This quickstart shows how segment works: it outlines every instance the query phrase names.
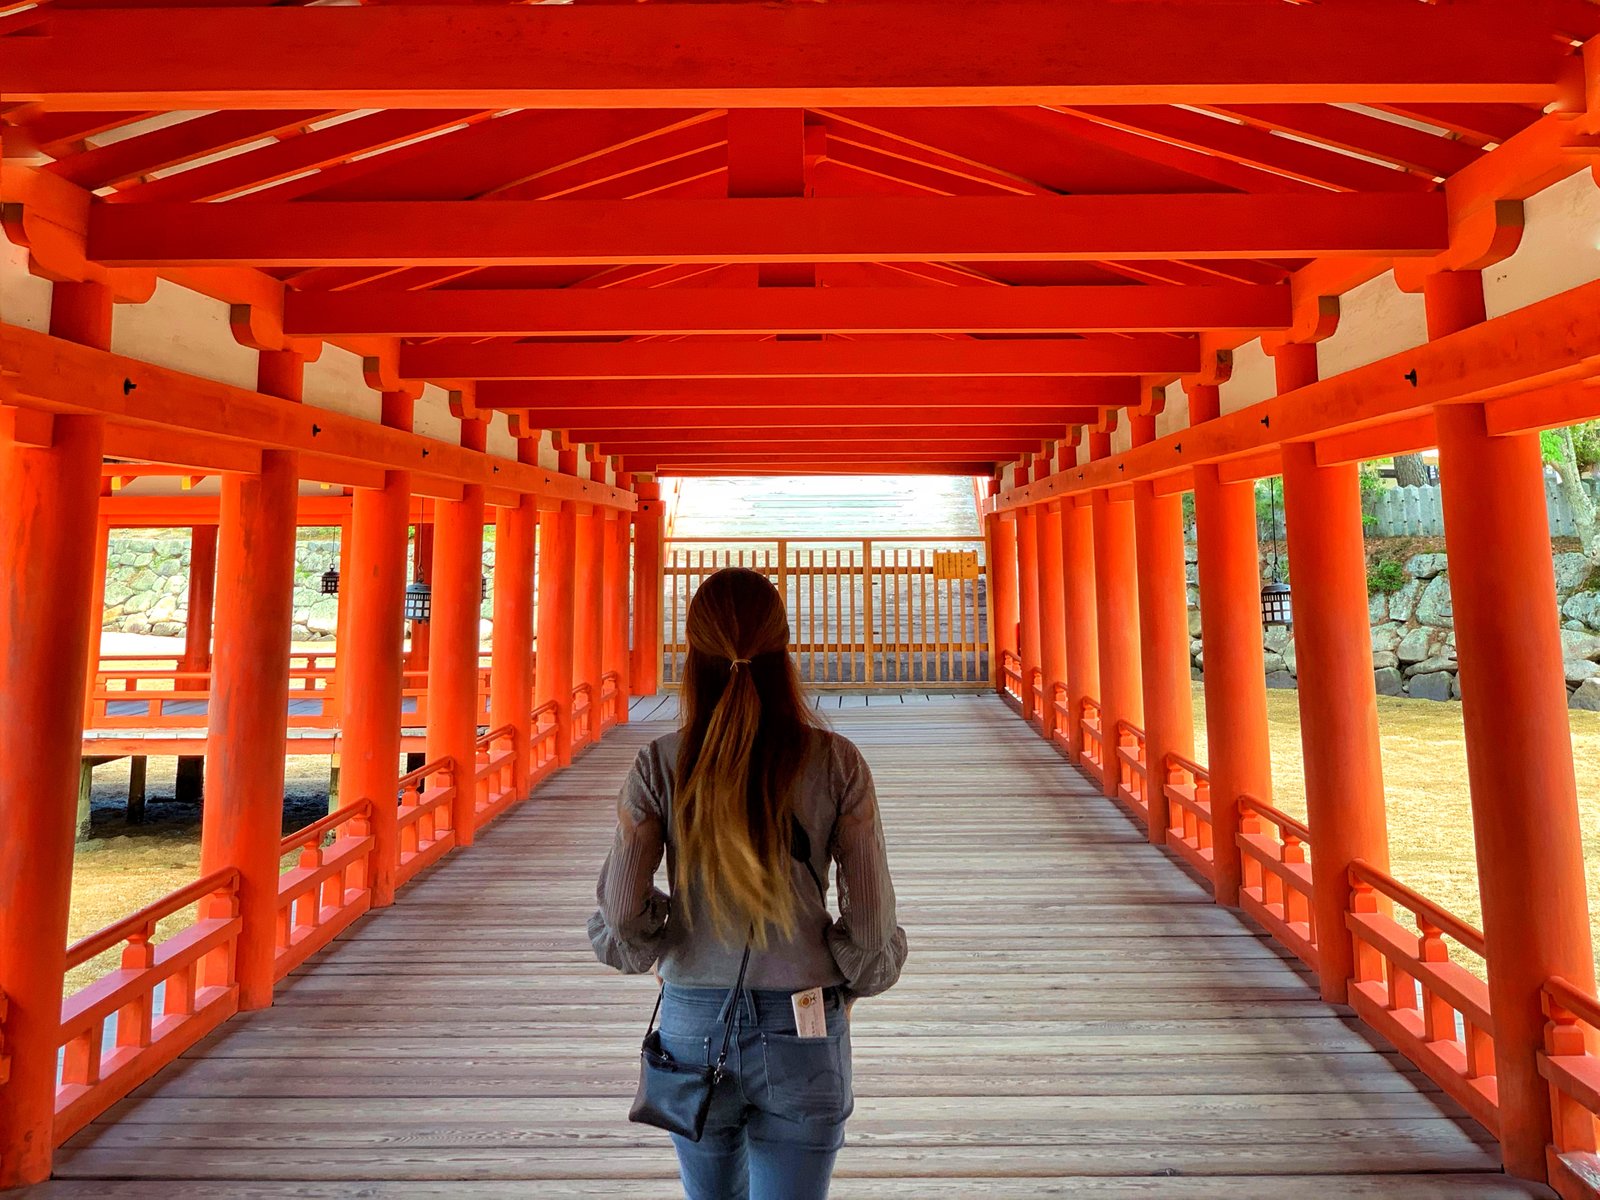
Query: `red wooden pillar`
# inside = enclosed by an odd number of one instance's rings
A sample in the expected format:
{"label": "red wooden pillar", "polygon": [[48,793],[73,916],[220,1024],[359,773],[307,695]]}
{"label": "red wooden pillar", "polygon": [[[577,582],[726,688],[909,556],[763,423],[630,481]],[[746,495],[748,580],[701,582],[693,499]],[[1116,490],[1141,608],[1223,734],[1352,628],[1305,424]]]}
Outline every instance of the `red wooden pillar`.
{"label": "red wooden pillar", "polygon": [[[615,716],[619,724],[628,722],[629,684],[628,605],[632,523],[629,514],[608,508],[604,513],[603,582],[603,613],[602,656],[605,670],[617,674]],[[619,472],[618,486],[629,486],[625,475]]]}
{"label": "red wooden pillar", "polygon": [[201,672],[210,670],[212,653],[211,642],[214,617],[218,531],[215,525],[191,527],[190,567],[183,671]]}
{"label": "red wooden pillar", "polygon": [[[218,537],[215,644],[205,764],[205,793],[210,799],[202,811],[201,874],[233,866],[240,871],[239,904],[242,927],[235,955],[241,1009],[263,1008],[271,1005],[274,979],[274,945],[283,801],[299,460],[293,451],[264,450],[257,475],[223,475]],[[287,350],[260,352],[257,389],[297,403],[301,397],[304,358]]]}
{"label": "red wooden pillar", "polygon": [[[1242,794],[1271,799],[1271,766],[1267,719],[1259,553],[1253,482],[1222,482],[1215,465],[1202,465],[1194,471],[1199,576],[1213,832],[1214,889],[1217,902],[1237,906],[1241,877],[1238,798]],[[1191,418],[1195,423],[1218,415],[1216,387],[1202,384],[1191,393]]]}
{"label": "red wooden pillar", "polygon": [[[514,794],[521,798],[528,789],[532,766],[533,626],[534,620],[533,591],[539,514],[535,497],[525,494],[516,506],[497,508],[490,725],[496,729],[510,724],[515,730]],[[518,444],[520,461],[536,463],[537,440],[523,437]]]}
{"label": "red wooden pillar", "polygon": [[1068,750],[1073,762],[1081,762],[1082,734],[1079,718],[1085,698],[1098,698],[1101,689],[1096,602],[1094,531],[1092,509],[1088,497],[1074,497],[1062,502],[1062,548],[1064,599],[1066,622],[1067,695],[1071,717],[1068,722]]}
{"label": "red wooden pillar", "polygon": [[91,606],[86,683],[84,690],[84,726],[91,729],[93,725],[94,693],[101,663],[101,649],[104,621],[104,595],[108,566],[111,525],[108,517],[99,516],[96,523],[93,547],[93,564],[90,575],[96,602]]}
{"label": "red wooden pillar", "polygon": [[[986,567],[989,615],[991,627],[991,672],[997,692],[1003,693],[1005,685],[1000,663],[1004,653],[1015,655],[1019,652],[1018,632],[1020,620],[1017,559],[1018,555],[1017,523],[1015,513],[990,513],[986,520]],[[990,495],[995,494],[996,488],[991,484]]]}
{"label": "red wooden pillar", "polygon": [[[475,829],[479,635],[483,581],[483,538],[485,505],[482,485],[464,485],[460,501],[440,501],[435,515],[428,667],[428,712],[425,753],[430,761],[448,757],[454,764],[455,797],[451,818],[457,847],[471,846]],[[482,452],[486,439],[486,422],[468,419],[461,423],[461,445]]]}
{"label": "red wooden pillar", "polygon": [[[1190,758],[1194,757],[1193,698],[1191,689],[1186,566],[1181,495],[1158,494],[1152,481],[1140,481],[1133,485],[1141,673],[1144,716],[1148,837],[1153,844],[1165,844],[1170,820],[1164,787],[1166,755],[1173,753]],[[1132,417],[1133,444],[1140,445],[1154,439],[1154,418]]]}
{"label": "red wooden pillar", "polygon": [[[553,704],[557,715],[556,754],[560,766],[572,763],[572,710],[574,676],[576,542],[578,517],[576,504],[566,500],[555,510],[540,513],[538,555],[537,655],[535,681],[535,707]],[[561,450],[559,464],[562,473],[573,473],[577,455],[570,450]]]}
{"label": "red wooden pillar", "polygon": [[[1117,754],[1119,720],[1140,725],[1143,719],[1135,534],[1131,487],[1095,490],[1091,503],[1092,512],[1100,686],[1102,769],[1102,789],[1108,797],[1117,795],[1119,770]],[[1096,435],[1095,458],[1109,454],[1109,435]]]}
{"label": "red wooden pillar", "polygon": [[633,642],[630,666],[630,692],[635,695],[653,695],[658,691],[663,649],[662,618],[665,514],[658,481],[640,479],[634,484],[639,503],[633,518]]}
{"label": "red wooden pillar", "polygon": [[[1344,933],[1349,901],[1349,865],[1358,859],[1387,871],[1389,857],[1375,687],[1371,663],[1370,628],[1358,466],[1354,463],[1319,466],[1314,443],[1302,442],[1283,446],[1284,503],[1291,577],[1294,581],[1294,629],[1308,821],[1312,833],[1313,916],[1318,935],[1318,970],[1322,995],[1331,1002],[1344,1003],[1354,966],[1351,938]],[[1276,352],[1278,392],[1288,392],[1317,380],[1317,362],[1314,344],[1290,344]]]}
{"label": "red wooden pillar", "polygon": [[[1025,719],[1032,720],[1036,713],[1034,694],[1035,673],[1040,667],[1040,592],[1038,538],[1038,511],[1035,505],[1017,508],[1015,517],[1019,615],[1018,638],[1018,654],[1021,664],[1022,711]],[[1016,468],[1016,484],[1021,485],[1031,482],[1030,459],[1024,458]]]}
{"label": "red wooden pillar", "polygon": [[[57,1054],[70,898],[89,643],[103,594],[93,575],[104,422],[98,417],[55,414],[48,447],[0,440],[0,558],[10,575],[0,593],[0,697],[0,832],[0,986],[10,1002],[4,1030],[11,1077],[0,1088],[0,1188],[38,1182],[50,1174]],[[103,349],[110,343],[111,296],[100,284],[57,284],[52,301],[50,333]]]}
{"label": "red wooden pillar", "polygon": [[1040,731],[1048,739],[1052,737],[1054,725],[1054,703],[1057,685],[1066,686],[1068,674],[1066,643],[1067,639],[1062,536],[1062,501],[1040,507],[1036,520],[1037,552],[1040,585],[1039,590],[1040,655],[1043,678],[1043,707],[1040,717]]}
{"label": "red wooden pillar", "polygon": [[[341,788],[348,799],[373,801],[371,828],[375,844],[372,880],[373,906],[383,907],[393,902],[399,860],[396,797],[398,787],[402,721],[404,606],[411,492],[411,472],[389,471],[381,487],[355,490],[348,540],[349,568],[341,580],[341,607],[346,610],[345,637],[341,652]],[[382,421],[389,428],[411,429],[414,398],[406,392],[392,391],[382,394]]]}
{"label": "red wooden pillar", "polygon": [[[600,731],[600,701],[603,667],[605,509],[597,505],[581,505],[576,524],[574,604],[575,622],[573,652],[574,686],[589,685],[589,731],[592,739],[597,739]],[[590,479],[603,479],[603,461],[590,463]]]}
{"label": "red wooden pillar", "polygon": [[[1556,974],[1587,990],[1595,978],[1539,435],[1491,436],[1482,404],[1446,404],[1436,410],[1440,473],[1491,1003],[1494,1021],[1503,1155],[1508,1172],[1542,1179],[1551,1120],[1546,1089],[1535,1066],[1544,1028],[1540,997],[1542,984]],[[1485,319],[1479,272],[1432,275],[1424,287],[1430,337],[1442,337]]]}

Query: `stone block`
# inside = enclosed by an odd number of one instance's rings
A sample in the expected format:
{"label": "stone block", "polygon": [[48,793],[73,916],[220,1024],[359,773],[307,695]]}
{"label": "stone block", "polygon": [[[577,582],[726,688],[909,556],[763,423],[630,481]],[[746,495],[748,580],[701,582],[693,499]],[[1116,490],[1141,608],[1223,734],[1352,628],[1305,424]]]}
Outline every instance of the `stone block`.
{"label": "stone block", "polygon": [[337,631],[338,606],[336,597],[323,597],[310,606],[308,618],[306,623],[313,632],[324,634],[333,634]]}
{"label": "stone block", "polygon": [[1442,701],[1451,699],[1451,687],[1454,676],[1444,671],[1426,674],[1418,674],[1409,680],[1409,695],[1414,698]]}
{"label": "stone block", "polygon": [[1267,650],[1264,654],[1264,667],[1268,674],[1279,672],[1285,672],[1285,667],[1282,655]]}
{"label": "stone block", "polygon": [[1375,686],[1377,694],[1385,696],[1399,696],[1404,694],[1404,679],[1397,669],[1390,667],[1375,670]]}
{"label": "stone block", "polygon": [[1560,634],[1564,660],[1600,660],[1600,635],[1570,630],[1562,630]]}
{"label": "stone block", "polygon": [[157,636],[179,636],[185,632],[185,626],[175,621],[159,621],[152,624],[151,633]]}
{"label": "stone block", "polygon": [[1593,662],[1586,660],[1571,660],[1564,663],[1565,677],[1566,683],[1570,686],[1577,686],[1590,679],[1600,678],[1600,663]]}
{"label": "stone block", "polygon": [[1454,672],[1456,668],[1454,660],[1438,655],[1431,656],[1406,668],[1404,674],[1409,677],[1420,674],[1432,673],[1445,671]]}
{"label": "stone block", "polygon": [[169,577],[177,575],[182,571],[183,565],[178,559],[169,557],[158,560],[153,565],[154,572],[160,576]]}
{"label": "stone block", "polygon": [[108,582],[104,591],[104,600],[109,605],[120,604],[132,595],[132,589],[120,582]]}
{"label": "stone block", "polygon": [[1579,592],[1569,598],[1563,606],[1562,611],[1564,616],[1584,627],[1600,631],[1600,592]]}
{"label": "stone block", "polygon": [[1447,555],[1440,553],[1425,553],[1412,556],[1405,564],[1406,571],[1416,579],[1431,580],[1448,570]]}
{"label": "stone block", "polygon": [[1200,615],[1198,611],[1190,610],[1188,613],[1188,626],[1189,634],[1192,639],[1198,639],[1202,631],[1202,624]]}
{"label": "stone block", "polygon": [[1297,651],[1295,643],[1292,638],[1282,652],[1285,669],[1290,673],[1297,676],[1298,672],[1297,659]]}
{"label": "stone block", "polygon": [[148,618],[153,622],[169,620],[177,613],[177,603],[173,596],[168,595],[159,597],[151,606],[148,611]]}
{"label": "stone block", "polygon": [[131,614],[137,614],[146,612],[153,606],[157,597],[153,592],[143,591],[135,593],[129,597],[123,606],[124,612]]}
{"label": "stone block", "polygon": [[1369,593],[1369,621],[1373,626],[1388,620],[1389,595],[1381,592]]}
{"label": "stone block", "polygon": [[1373,665],[1375,670],[1389,668],[1398,668],[1399,662],[1397,655],[1390,651],[1381,651],[1373,653]]}
{"label": "stone block", "polygon": [[1405,623],[1409,622],[1414,615],[1418,598],[1424,585],[1414,578],[1406,582],[1400,589],[1388,596],[1387,616],[1389,620]]}
{"label": "stone block", "polygon": [[1394,652],[1400,643],[1404,635],[1404,630],[1399,626],[1392,623],[1384,623],[1373,627],[1371,631],[1371,644],[1374,652]]}
{"label": "stone block", "polygon": [[1266,628],[1264,632],[1264,646],[1267,651],[1280,654],[1293,638],[1289,628],[1281,625],[1274,625]]}
{"label": "stone block", "polygon": [[1296,678],[1284,670],[1268,671],[1266,678],[1266,687],[1276,689],[1291,690],[1296,687]]}
{"label": "stone block", "polygon": [[1590,679],[1581,684],[1569,699],[1569,706],[1573,709],[1592,711],[1600,711],[1600,679]]}
{"label": "stone block", "polygon": [[1563,552],[1552,555],[1557,590],[1563,594],[1575,591],[1584,584],[1593,565],[1581,552]]}
{"label": "stone block", "polygon": [[1448,575],[1440,574],[1431,579],[1418,598],[1415,616],[1422,624],[1435,627],[1453,627],[1453,610]]}
{"label": "stone block", "polygon": [[1430,657],[1435,631],[1423,625],[1410,630],[1399,641],[1394,648],[1399,661],[1407,664],[1420,662]]}

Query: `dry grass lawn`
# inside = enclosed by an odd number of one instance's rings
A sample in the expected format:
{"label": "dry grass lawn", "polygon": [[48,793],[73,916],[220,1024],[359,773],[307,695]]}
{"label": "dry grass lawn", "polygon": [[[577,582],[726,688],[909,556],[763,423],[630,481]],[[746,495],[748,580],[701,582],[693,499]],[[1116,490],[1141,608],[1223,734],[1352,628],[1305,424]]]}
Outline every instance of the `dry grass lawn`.
{"label": "dry grass lawn", "polygon": [[[1378,707],[1385,782],[1392,875],[1471,924],[1482,927],[1460,703],[1378,697]],[[1600,712],[1570,711],[1590,909],[1596,944],[1600,946]],[[1297,692],[1272,690],[1267,693],[1276,806],[1301,819],[1306,816],[1304,782],[1300,752]],[[1205,721],[1202,690],[1195,684],[1196,744],[1203,748]],[[1453,950],[1460,963],[1482,975],[1481,961]]]}

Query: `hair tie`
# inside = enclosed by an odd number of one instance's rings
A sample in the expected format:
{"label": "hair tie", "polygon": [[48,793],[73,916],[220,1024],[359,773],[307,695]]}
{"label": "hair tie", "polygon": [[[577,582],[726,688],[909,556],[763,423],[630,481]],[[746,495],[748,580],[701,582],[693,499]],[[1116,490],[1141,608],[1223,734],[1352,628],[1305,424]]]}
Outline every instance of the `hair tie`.
{"label": "hair tie", "polygon": [[730,670],[742,666],[749,667],[751,660],[748,658],[735,658],[731,662]]}

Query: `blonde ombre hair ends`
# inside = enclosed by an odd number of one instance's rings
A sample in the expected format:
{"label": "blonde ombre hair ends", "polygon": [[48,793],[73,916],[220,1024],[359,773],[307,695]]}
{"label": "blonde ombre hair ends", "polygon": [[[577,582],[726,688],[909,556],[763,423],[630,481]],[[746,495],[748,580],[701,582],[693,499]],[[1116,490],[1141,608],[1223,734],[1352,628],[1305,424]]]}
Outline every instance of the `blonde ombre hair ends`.
{"label": "blonde ombre hair ends", "polygon": [[765,575],[741,567],[716,571],[703,582],[689,605],[686,624],[687,653],[681,690],[682,730],[671,814],[678,894],[696,896],[702,908],[682,915],[691,923],[704,918],[723,937],[766,946],[770,928],[792,937],[796,922],[796,896],[791,863],[794,788],[817,721],[804,698],[788,647],[790,630],[781,596]]}

